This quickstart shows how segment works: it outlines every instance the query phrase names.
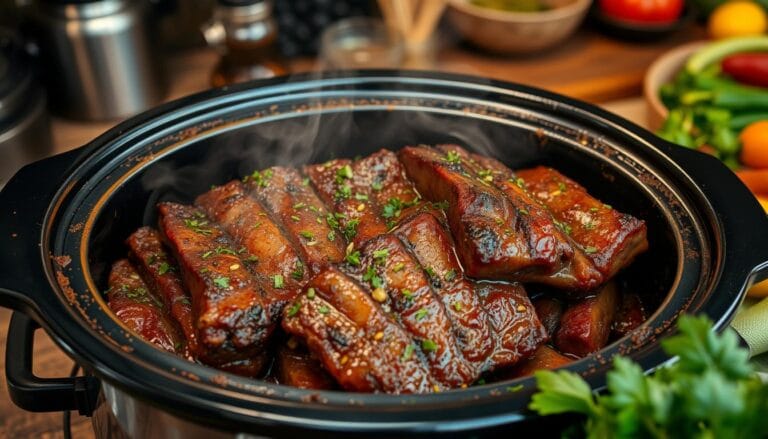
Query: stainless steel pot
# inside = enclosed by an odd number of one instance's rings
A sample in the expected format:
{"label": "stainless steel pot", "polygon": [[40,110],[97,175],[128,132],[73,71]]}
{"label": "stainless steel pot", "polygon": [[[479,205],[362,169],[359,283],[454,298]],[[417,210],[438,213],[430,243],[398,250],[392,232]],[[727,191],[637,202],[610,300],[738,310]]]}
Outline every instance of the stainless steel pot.
{"label": "stainless steel pot", "polygon": [[148,2],[141,0],[41,0],[33,13],[34,35],[40,48],[40,58],[45,67],[46,78],[52,110],[64,116],[77,119],[104,120],[123,118],[145,110],[160,103],[166,94],[167,83],[161,67],[160,46]]}

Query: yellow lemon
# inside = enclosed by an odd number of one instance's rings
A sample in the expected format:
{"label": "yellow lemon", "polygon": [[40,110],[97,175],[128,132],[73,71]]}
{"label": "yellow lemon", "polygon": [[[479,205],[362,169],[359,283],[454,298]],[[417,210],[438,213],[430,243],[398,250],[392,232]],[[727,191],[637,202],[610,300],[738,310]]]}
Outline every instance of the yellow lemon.
{"label": "yellow lemon", "polygon": [[724,3],[717,7],[709,17],[708,30],[711,37],[717,39],[739,36],[754,35],[764,34],[768,28],[768,17],[766,17],[766,11],[758,4],[751,1],[737,0]]}

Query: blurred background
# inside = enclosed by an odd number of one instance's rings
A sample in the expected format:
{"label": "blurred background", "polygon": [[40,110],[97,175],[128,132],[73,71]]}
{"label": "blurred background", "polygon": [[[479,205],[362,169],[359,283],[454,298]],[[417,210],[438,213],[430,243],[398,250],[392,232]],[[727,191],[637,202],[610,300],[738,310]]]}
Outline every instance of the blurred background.
{"label": "blurred background", "polygon": [[[331,70],[380,68],[446,71],[527,84],[600,105],[680,145],[717,156],[732,168],[767,207],[768,201],[768,0],[187,0],[0,0],[0,187],[25,163],[81,146],[124,119],[167,101],[214,87],[284,75]],[[0,437],[26,437],[61,436],[61,423],[57,415],[27,413],[13,407],[8,399],[0,398]],[[40,376],[57,375],[71,363],[51,342],[35,344],[40,363],[34,366]],[[73,419],[73,429],[79,438],[93,434],[87,418]],[[749,292],[754,298],[768,294],[768,284],[762,283]],[[8,311],[0,311],[0,321],[7,322]]]}

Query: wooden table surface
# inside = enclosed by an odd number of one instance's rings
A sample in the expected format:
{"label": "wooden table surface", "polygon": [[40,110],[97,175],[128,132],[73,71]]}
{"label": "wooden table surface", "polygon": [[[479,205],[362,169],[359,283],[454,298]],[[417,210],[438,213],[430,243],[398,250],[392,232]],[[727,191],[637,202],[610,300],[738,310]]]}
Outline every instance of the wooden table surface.
{"label": "wooden table surface", "polygon": [[[702,32],[697,27],[668,40],[653,44],[632,44],[615,41],[590,31],[581,31],[558,49],[533,58],[507,58],[479,53],[461,46],[443,51],[440,55],[436,68],[445,71],[477,75],[533,85],[596,103],[642,125],[644,121],[643,102],[639,97],[643,73],[649,64],[659,55],[673,46],[702,37]],[[31,413],[18,409],[8,398],[4,371],[0,375],[0,438],[62,438],[62,413]],[[218,55],[208,50],[198,50],[171,57],[169,63],[173,77],[169,100],[206,89],[209,72]],[[54,119],[53,134],[56,152],[62,152],[84,144],[115,124],[116,121],[96,123]],[[38,331],[35,345],[34,370],[41,377],[63,376],[71,369],[72,361],[56,347],[44,331]],[[72,418],[72,431],[75,438],[94,438],[89,419],[73,413]],[[6,335],[11,312],[0,308],[0,368],[4,369]],[[311,60],[300,60],[293,63],[292,71],[306,71],[315,68]]]}

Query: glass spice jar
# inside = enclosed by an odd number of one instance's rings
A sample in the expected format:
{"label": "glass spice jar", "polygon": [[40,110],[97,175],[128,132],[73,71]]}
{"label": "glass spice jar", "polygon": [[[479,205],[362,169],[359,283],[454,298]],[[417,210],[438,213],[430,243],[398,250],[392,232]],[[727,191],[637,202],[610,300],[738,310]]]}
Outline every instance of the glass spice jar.
{"label": "glass spice jar", "polygon": [[276,45],[278,27],[272,15],[272,2],[268,0],[218,0],[215,8],[213,21],[204,30],[204,34],[209,44],[221,51],[221,57],[211,76],[211,84],[215,87],[252,80],[270,78],[288,73],[286,66],[280,57]]}

